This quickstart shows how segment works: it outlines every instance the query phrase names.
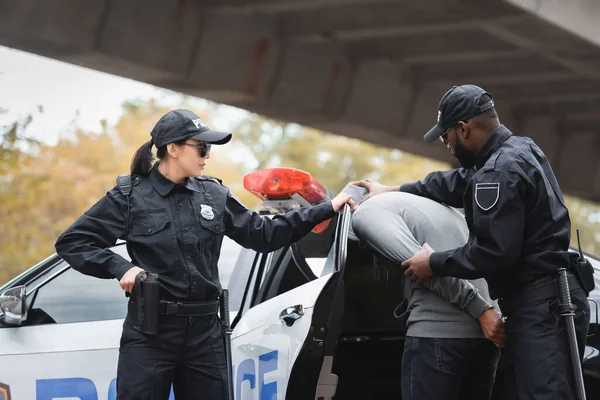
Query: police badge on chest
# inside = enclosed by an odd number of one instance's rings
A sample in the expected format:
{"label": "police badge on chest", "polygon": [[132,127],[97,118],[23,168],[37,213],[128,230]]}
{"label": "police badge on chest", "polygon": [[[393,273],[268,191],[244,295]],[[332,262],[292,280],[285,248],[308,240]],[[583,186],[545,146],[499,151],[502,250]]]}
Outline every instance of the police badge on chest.
{"label": "police badge on chest", "polygon": [[201,207],[200,213],[201,217],[207,220],[213,220],[215,216],[213,211],[212,207],[208,205],[203,204],[199,207]]}

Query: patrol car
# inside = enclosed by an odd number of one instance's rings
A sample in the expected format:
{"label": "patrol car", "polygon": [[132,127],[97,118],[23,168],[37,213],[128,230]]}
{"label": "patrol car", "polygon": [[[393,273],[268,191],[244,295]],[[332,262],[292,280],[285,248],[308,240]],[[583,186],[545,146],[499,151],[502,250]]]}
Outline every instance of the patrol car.
{"label": "patrol car", "polygon": [[[223,286],[229,288],[232,325],[233,380],[235,400],[293,399],[338,400],[401,399],[400,370],[404,334],[392,313],[402,297],[402,273],[399,268],[348,235],[351,215],[347,207],[342,212],[321,224],[297,243],[270,253],[259,253],[242,247],[225,237],[219,267]],[[76,272],[55,253],[0,288],[0,400],[21,399],[46,400],[68,398],[111,400],[116,398],[116,368],[119,343],[127,300],[116,281],[93,278]],[[259,212],[267,215],[320,202],[332,195],[308,173],[294,169],[276,168],[249,173],[244,180],[245,188],[263,199]],[[583,365],[588,398],[600,398],[600,339],[595,335],[589,337]],[[600,301],[600,261],[590,258],[598,273],[596,289],[591,295],[591,334],[597,329],[599,311],[593,300]],[[494,396],[500,399],[503,373],[499,368]],[[119,243],[111,250],[128,258],[124,243]]]}

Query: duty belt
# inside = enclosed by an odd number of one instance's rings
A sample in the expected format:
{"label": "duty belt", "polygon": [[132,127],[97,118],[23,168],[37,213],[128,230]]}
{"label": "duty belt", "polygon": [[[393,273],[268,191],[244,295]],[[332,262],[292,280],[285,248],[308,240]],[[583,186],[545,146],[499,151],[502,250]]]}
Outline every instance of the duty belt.
{"label": "duty belt", "polygon": [[160,314],[164,315],[187,316],[204,316],[213,315],[218,312],[219,304],[219,300],[203,302],[188,303],[178,302],[173,302],[164,300],[160,300]]}
{"label": "duty belt", "polygon": [[[527,284],[518,290],[512,295],[502,298],[498,301],[502,314],[508,316],[518,308],[523,305],[557,297],[558,295],[557,280],[556,276],[544,276],[533,281]],[[581,288],[574,274],[568,272],[568,282],[571,291]]]}

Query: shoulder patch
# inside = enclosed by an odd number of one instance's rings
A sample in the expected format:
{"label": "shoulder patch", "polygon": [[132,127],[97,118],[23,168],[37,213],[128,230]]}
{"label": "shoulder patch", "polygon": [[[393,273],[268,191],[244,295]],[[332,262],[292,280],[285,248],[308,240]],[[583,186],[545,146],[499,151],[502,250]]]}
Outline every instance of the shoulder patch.
{"label": "shoulder patch", "polygon": [[499,198],[499,194],[500,184],[497,182],[493,183],[476,183],[475,190],[475,199],[476,203],[481,210],[487,211],[493,208],[497,203]]}
{"label": "shoulder patch", "polygon": [[203,175],[201,176],[195,177],[196,179],[204,181],[211,181],[213,182],[218,183],[221,185],[223,185],[222,180],[216,177],[212,176]]}

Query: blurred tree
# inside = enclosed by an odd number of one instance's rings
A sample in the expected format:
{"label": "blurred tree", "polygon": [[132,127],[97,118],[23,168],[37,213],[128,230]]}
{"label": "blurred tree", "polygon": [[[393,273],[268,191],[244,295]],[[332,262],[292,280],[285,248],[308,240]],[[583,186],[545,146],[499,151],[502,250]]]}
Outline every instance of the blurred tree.
{"label": "blurred tree", "polygon": [[[1,128],[0,157],[0,218],[4,227],[0,232],[0,285],[18,273],[53,253],[55,240],[73,221],[115,185],[116,175],[129,172],[130,161],[135,151],[149,139],[149,133],[156,122],[168,109],[160,106],[153,101],[145,103],[124,103],[124,113],[113,128],[105,125],[103,131],[99,133],[77,130],[67,137],[61,138],[55,146],[44,145],[24,138],[27,125],[31,122],[31,117]],[[207,171],[228,181],[241,182],[241,166],[230,161],[226,154],[221,157],[211,157]],[[252,201],[250,194],[246,193],[247,200]]]}
{"label": "blurred tree", "polygon": [[[156,122],[169,109],[151,100],[139,102],[126,102],[123,107],[123,114],[114,126],[108,126],[104,121],[102,131],[98,133],[78,130],[53,146],[44,145],[26,138],[26,129],[32,117],[24,118],[0,129],[0,220],[4,224],[0,234],[0,285],[20,272],[54,252],[54,243],[58,235],[108,190],[113,187],[116,175],[129,172],[130,161],[135,151],[149,139],[149,133]],[[323,133],[317,130],[266,119],[257,115],[251,115],[233,129],[234,138],[227,146],[214,146],[204,174],[217,176],[249,207],[257,206],[259,200],[242,188],[243,175],[253,170],[277,166],[293,167],[307,171],[335,194],[350,181],[370,177],[383,183],[396,184],[422,179],[429,171],[449,169],[449,165],[396,150],[379,147],[355,139]],[[568,197],[573,227],[581,230],[583,251],[600,254],[600,205]],[[220,107],[209,104],[199,115],[211,126],[221,112]],[[572,243],[576,245],[576,235],[572,234]]]}
{"label": "blurred tree", "polygon": [[234,138],[251,150],[257,163],[253,165],[257,169],[276,166],[293,167],[307,171],[333,192],[341,190],[348,182],[369,177],[379,180],[383,183],[395,184],[421,179],[426,173],[436,170],[450,168],[447,164],[416,156],[396,150],[376,146],[356,139],[326,133],[313,129],[266,119],[257,115],[252,115],[234,129]]}

